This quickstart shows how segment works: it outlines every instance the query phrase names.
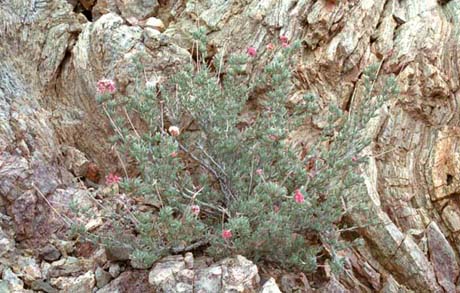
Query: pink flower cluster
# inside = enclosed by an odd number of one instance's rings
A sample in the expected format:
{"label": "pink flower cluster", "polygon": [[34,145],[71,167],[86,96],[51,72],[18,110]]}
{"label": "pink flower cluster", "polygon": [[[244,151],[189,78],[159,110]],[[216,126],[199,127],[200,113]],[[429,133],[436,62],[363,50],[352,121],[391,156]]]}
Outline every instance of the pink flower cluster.
{"label": "pink flower cluster", "polygon": [[247,54],[251,57],[255,57],[257,54],[256,48],[251,46],[251,48],[250,46],[247,50]]}
{"label": "pink flower cluster", "polygon": [[[278,39],[280,39],[282,47],[285,48],[289,47],[289,41],[287,37],[283,35]],[[275,49],[275,45],[273,43],[269,43],[268,45],[267,43],[266,49],[269,51],[273,51]]]}
{"label": "pink flower cluster", "polygon": [[121,181],[121,177],[120,177],[113,173],[110,173],[106,176],[105,181],[107,185],[109,185],[116,184],[120,182]]}
{"label": "pink flower cluster", "polygon": [[298,188],[295,192],[294,197],[295,202],[301,204],[299,203],[303,203],[305,200],[303,195],[299,189]]}
{"label": "pink flower cluster", "polygon": [[200,207],[197,205],[192,205],[191,208],[192,213],[196,215],[197,216],[199,215],[200,211]]}
{"label": "pink flower cluster", "polygon": [[222,232],[222,238],[224,239],[228,239],[232,238],[233,235],[232,234],[231,230],[225,229]]}
{"label": "pink flower cluster", "polygon": [[109,79],[102,79],[97,82],[97,89],[98,93],[102,94],[106,94],[107,93],[111,94],[115,93],[116,89],[114,81]]}
{"label": "pink flower cluster", "polygon": [[175,137],[176,137],[180,135],[180,131],[179,127],[175,126],[170,126],[168,130],[171,135]]}
{"label": "pink flower cluster", "polygon": [[287,37],[283,35],[281,37],[280,35],[280,40],[282,44],[282,47],[285,48],[289,47],[289,41]]}

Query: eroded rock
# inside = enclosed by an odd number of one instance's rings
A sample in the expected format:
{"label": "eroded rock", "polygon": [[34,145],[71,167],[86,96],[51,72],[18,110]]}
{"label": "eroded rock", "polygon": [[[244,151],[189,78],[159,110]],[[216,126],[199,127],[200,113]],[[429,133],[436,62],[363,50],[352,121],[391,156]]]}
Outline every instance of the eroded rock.
{"label": "eroded rock", "polygon": [[113,280],[107,285],[96,292],[99,293],[116,293],[129,292],[136,293],[153,292],[157,292],[155,288],[148,281],[149,277],[149,273],[145,271],[139,270],[134,271],[126,271],[120,274],[119,277]]}
{"label": "eroded rock", "polygon": [[456,258],[455,252],[435,222],[433,222],[428,226],[427,231],[428,245],[430,253],[430,257],[438,282],[446,292],[454,292],[456,289],[456,283],[460,270]]}
{"label": "eroded rock", "polygon": [[[162,259],[157,263],[153,267],[149,274],[149,283],[153,285],[159,292],[190,292],[190,290],[203,293],[210,292],[256,292],[259,287],[260,279],[257,268],[252,262],[241,256],[225,259],[209,267],[192,269],[186,268],[184,257],[180,256],[170,256]],[[186,258],[190,258],[189,254]]]}

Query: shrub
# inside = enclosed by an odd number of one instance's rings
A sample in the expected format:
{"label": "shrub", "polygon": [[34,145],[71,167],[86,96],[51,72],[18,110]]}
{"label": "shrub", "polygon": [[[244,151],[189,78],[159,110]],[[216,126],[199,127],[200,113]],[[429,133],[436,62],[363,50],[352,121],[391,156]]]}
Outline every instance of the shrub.
{"label": "shrub", "polygon": [[[293,90],[291,67],[299,43],[288,44],[285,39],[277,51],[272,44],[266,53],[268,61],[259,76],[251,77],[248,73],[258,55],[253,47],[247,55],[215,56],[210,62],[205,50],[205,36],[197,32],[197,61],[184,67],[172,78],[157,86],[146,85],[139,79],[136,94],[128,97],[117,97],[108,92],[99,97],[102,109],[108,116],[115,131],[113,141],[120,153],[134,161],[140,175],[124,179],[119,185],[130,198],[141,198],[142,203],[159,207],[159,213],[153,209],[133,212],[133,216],[117,218],[126,227],[132,226],[138,236],[132,244],[134,249],[133,257],[151,263],[164,254],[183,251],[206,244],[207,253],[216,256],[242,254],[255,260],[270,261],[287,268],[295,267],[307,271],[315,271],[318,260],[329,259],[339,269],[341,261],[336,252],[353,243],[340,238],[341,232],[353,228],[345,226],[344,217],[353,212],[365,210],[365,186],[359,173],[360,165],[367,163],[361,152],[371,142],[363,129],[387,97],[395,94],[393,79],[389,81],[378,96],[373,90],[379,66],[371,66],[364,74],[365,98],[350,115],[334,105],[329,105],[327,123],[316,139],[300,149],[292,144],[290,135],[320,112],[316,96],[309,94],[303,96],[303,100],[287,108],[287,99]],[[143,122],[142,127],[134,127],[133,117]]]}

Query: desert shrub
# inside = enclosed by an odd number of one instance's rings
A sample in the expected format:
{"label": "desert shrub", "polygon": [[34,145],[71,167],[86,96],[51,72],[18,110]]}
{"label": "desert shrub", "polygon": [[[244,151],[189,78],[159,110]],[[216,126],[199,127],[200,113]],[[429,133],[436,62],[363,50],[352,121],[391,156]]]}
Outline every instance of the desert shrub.
{"label": "desert shrub", "polygon": [[[389,79],[378,94],[373,90],[379,66],[371,66],[364,74],[364,100],[348,114],[334,104],[328,105],[327,126],[320,130],[317,138],[301,148],[292,144],[290,135],[301,126],[307,124],[313,116],[323,112],[318,105],[318,98],[311,94],[304,95],[302,101],[288,106],[287,99],[293,91],[292,76],[292,64],[300,43],[288,44],[286,38],[275,48],[272,44],[266,53],[266,61],[258,77],[248,74],[256,59],[255,48],[249,48],[246,55],[218,56],[207,58],[204,34],[197,33],[197,61],[185,66],[169,80],[153,85],[139,78],[136,93],[131,96],[119,97],[109,87],[98,99],[102,109],[109,117],[115,134],[112,140],[121,154],[134,161],[140,175],[129,178],[125,177],[120,183],[121,190],[131,198],[140,199],[140,203],[152,207],[146,211],[134,210],[131,217],[116,218],[125,221],[121,227],[131,227],[137,236],[132,244],[133,257],[151,263],[164,254],[198,247],[204,244],[209,254],[219,257],[232,254],[241,254],[258,261],[269,261],[288,268],[296,267],[305,271],[315,271],[318,262],[327,259],[336,267],[341,267],[337,252],[353,243],[350,239],[346,241],[340,237],[342,231],[353,229],[345,224],[347,215],[358,211],[365,212],[365,186],[359,172],[360,166],[367,161],[361,152],[371,142],[364,129],[386,98],[396,93],[393,79]],[[133,118],[142,122],[142,129],[135,129]],[[141,60],[132,63],[142,72]]]}

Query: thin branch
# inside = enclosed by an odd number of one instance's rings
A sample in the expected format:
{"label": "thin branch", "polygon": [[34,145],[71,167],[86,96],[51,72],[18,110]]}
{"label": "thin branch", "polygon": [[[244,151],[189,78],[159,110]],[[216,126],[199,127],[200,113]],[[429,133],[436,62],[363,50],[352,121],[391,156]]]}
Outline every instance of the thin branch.
{"label": "thin branch", "polygon": [[158,186],[155,184],[154,183],[156,193],[159,200],[161,204],[161,207],[164,207],[164,202],[163,204],[162,198],[159,191]]}
{"label": "thin branch", "polygon": [[253,154],[251,162],[251,168],[249,176],[250,174],[250,180],[248,188],[248,197],[249,197],[251,193],[253,180],[254,166],[254,154]]}
{"label": "thin branch", "polygon": [[128,174],[126,167],[121,157],[121,156],[118,151],[113,145],[112,148],[115,152],[119,160],[126,177],[127,178],[129,177]]}
{"label": "thin branch", "polygon": [[[230,217],[230,215],[226,209],[222,207],[215,206],[211,204],[203,202],[195,198],[194,201],[195,201],[200,204],[199,205],[218,211],[220,213],[218,214],[223,213],[229,217]],[[181,194],[184,198],[192,200],[193,199],[193,195],[191,196],[177,190],[179,194]],[[192,191],[185,189],[187,192],[192,193]]]}
{"label": "thin branch", "polygon": [[[41,191],[36,187],[34,183],[32,183],[33,188],[35,189],[37,193],[41,196],[53,211],[57,215],[61,218],[64,223],[70,227],[73,224],[75,224],[71,219],[66,216],[63,215],[53,207],[49,201]],[[68,221],[70,222],[67,222]]]}
{"label": "thin branch", "polygon": [[188,252],[194,250],[195,250],[200,247],[203,246],[207,245],[209,242],[209,240],[205,239],[203,239],[196,242],[184,247],[185,246],[175,246],[170,248],[170,252],[174,254],[176,254]]}
{"label": "thin branch", "polygon": [[133,124],[127,111],[125,107],[123,107],[123,108],[125,115],[126,116],[129,123],[137,137],[140,138],[140,136]]}
{"label": "thin branch", "polygon": [[[383,58],[380,63],[374,80],[371,86],[371,88],[369,92],[369,95],[372,95],[372,92],[374,88],[375,82],[377,81],[378,77],[379,74],[384,61],[385,61],[385,58]],[[350,117],[352,113],[352,110],[354,99],[356,95],[357,86],[356,88],[355,86],[355,90],[353,92],[350,102],[350,107],[348,115]]]}
{"label": "thin branch", "polygon": [[204,149],[202,145],[197,145],[198,147],[209,160],[211,160],[212,164],[213,162],[215,166],[219,168],[219,169],[222,173],[224,176],[228,177],[228,176],[222,166],[221,166],[215,161],[213,157],[208,154]]}
{"label": "thin branch", "polygon": [[205,162],[202,160],[198,158],[186,148],[186,147],[179,143],[179,148],[183,151],[187,153],[190,157],[199,163],[206,169],[213,174],[213,175],[219,182],[221,190],[224,194],[226,198],[227,201],[229,201],[231,197],[232,199],[236,199],[235,195],[231,192],[226,181],[226,178],[224,178],[218,174],[216,170],[215,170]]}
{"label": "thin branch", "polygon": [[121,134],[121,130],[118,127],[113,120],[111,116],[108,112],[105,106],[103,104],[102,107],[106,115],[109,119],[109,120],[111,123],[115,131],[117,132],[121,139],[125,140],[125,139],[122,133]]}

